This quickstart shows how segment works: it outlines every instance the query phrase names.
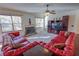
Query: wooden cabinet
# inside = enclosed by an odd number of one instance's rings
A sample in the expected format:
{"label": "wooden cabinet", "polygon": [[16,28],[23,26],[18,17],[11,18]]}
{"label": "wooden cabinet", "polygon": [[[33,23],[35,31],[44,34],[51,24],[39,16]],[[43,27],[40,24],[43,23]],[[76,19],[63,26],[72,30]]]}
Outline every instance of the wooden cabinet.
{"label": "wooden cabinet", "polygon": [[68,31],[68,28],[69,16],[63,16],[62,19],[63,29],[61,30],[65,31]]}
{"label": "wooden cabinet", "polygon": [[[58,32],[61,31],[68,31],[68,28],[69,16],[64,16],[63,15],[62,20],[55,20],[57,21],[52,20],[48,21],[48,32],[53,32],[57,30]],[[52,25],[57,23],[61,23],[62,24],[62,28],[61,26],[60,30],[54,29],[53,27],[54,25]],[[60,26],[58,25],[57,24],[58,27],[57,28]],[[56,27],[57,26],[55,26],[55,27]]]}

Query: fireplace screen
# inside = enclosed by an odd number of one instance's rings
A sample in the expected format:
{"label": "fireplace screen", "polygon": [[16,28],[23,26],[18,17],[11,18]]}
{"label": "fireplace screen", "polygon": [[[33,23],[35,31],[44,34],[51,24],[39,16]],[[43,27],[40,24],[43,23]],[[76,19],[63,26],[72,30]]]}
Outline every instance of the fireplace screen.
{"label": "fireplace screen", "polygon": [[36,27],[26,27],[25,30],[25,35],[29,34],[33,34],[36,33],[35,28]]}

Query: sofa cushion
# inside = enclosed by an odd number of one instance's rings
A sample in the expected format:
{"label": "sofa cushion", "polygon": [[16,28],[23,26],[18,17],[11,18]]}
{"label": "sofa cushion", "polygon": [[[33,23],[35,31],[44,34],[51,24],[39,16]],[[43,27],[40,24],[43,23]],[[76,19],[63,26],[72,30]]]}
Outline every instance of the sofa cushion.
{"label": "sofa cushion", "polygon": [[12,39],[16,37],[16,36],[12,34],[8,34],[10,35]]}
{"label": "sofa cushion", "polygon": [[69,38],[70,32],[65,32],[65,36],[67,40],[68,36]]}
{"label": "sofa cushion", "polygon": [[19,36],[21,34],[17,31],[13,31],[15,32],[11,32],[8,34],[13,34],[15,36]]}
{"label": "sofa cushion", "polygon": [[67,39],[65,43],[66,45],[70,45],[74,44],[75,34],[71,33]]}
{"label": "sofa cushion", "polygon": [[29,42],[30,41],[27,41],[28,40],[24,37],[20,36],[16,37],[13,39],[13,42],[17,44],[18,43],[22,43],[26,41]]}
{"label": "sofa cushion", "polygon": [[63,50],[64,50],[65,44],[63,43],[56,43],[58,44],[54,44],[53,47]]}
{"label": "sofa cushion", "polygon": [[12,46],[12,38],[7,34],[3,36],[3,46],[4,48],[7,44],[8,45]]}
{"label": "sofa cushion", "polygon": [[65,31],[60,31],[58,35],[63,36],[65,36]]}
{"label": "sofa cushion", "polygon": [[13,48],[18,48],[23,46],[29,43],[28,39],[27,41],[26,38],[22,36],[17,36],[19,37],[15,37],[13,40]]}
{"label": "sofa cushion", "polygon": [[25,45],[18,43],[13,45],[12,49],[16,49],[21,47]]}

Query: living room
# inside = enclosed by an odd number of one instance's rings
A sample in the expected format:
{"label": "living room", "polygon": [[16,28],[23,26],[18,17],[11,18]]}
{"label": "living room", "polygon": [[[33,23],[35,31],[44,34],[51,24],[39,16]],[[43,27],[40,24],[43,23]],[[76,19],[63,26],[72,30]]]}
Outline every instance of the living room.
{"label": "living room", "polygon": [[[0,39],[1,47],[0,45],[1,49],[2,49],[0,54],[3,56],[30,56],[28,55],[33,56],[76,56],[74,55],[78,56],[79,55],[78,48],[79,50],[78,45],[79,44],[78,41],[79,36],[75,41],[75,37],[79,34],[79,22],[78,24],[79,20],[78,21],[79,17],[79,3],[28,3],[30,4],[26,3],[18,3],[20,4],[16,3],[0,3],[0,34],[2,39]],[[64,41],[65,36],[64,36],[67,31],[67,34],[71,33],[68,38],[70,38],[73,40],[66,40],[69,42],[73,41],[74,42],[67,45],[68,50],[66,51],[64,50],[66,50],[65,46],[67,44],[68,43],[62,43],[60,44],[56,42],[59,42]],[[22,39],[20,38],[25,39],[26,39],[27,44],[25,44],[26,45],[22,47],[22,45],[20,43],[16,44],[17,48],[16,46],[15,48],[15,43],[14,45],[13,42],[19,41],[19,39]],[[53,28],[51,27],[55,27],[56,22],[61,22],[59,23],[63,25],[62,26],[59,30],[57,28]],[[52,48],[50,47],[55,45],[56,44],[64,46],[64,47],[63,51],[62,48],[61,50],[59,46],[54,48],[53,46]],[[9,34],[11,36],[12,40],[11,41],[9,37],[8,41],[6,36]],[[13,33],[14,34],[17,34],[14,36],[18,36],[14,38]],[[59,41],[55,42],[57,41],[54,42],[54,39]],[[74,46],[75,44],[76,48],[74,49],[73,45]],[[22,49],[25,49],[21,51],[20,49],[24,48]],[[10,49],[6,48],[9,47],[10,47]],[[24,44],[23,42],[25,42],[24,40],[22,43]],[[12,46],[10,46],[8,45],[11,45],[12,43]],[[13,49],[12,47],[13,46],[14,46],[14,47]],[[18,40],[15,40],[17,39],[18,37]],[[71,45],[71,44],[72,44],[72,48]],[[12,39],[16,39],[14,40]],[[63,27],[64,26],[66,27]]]}

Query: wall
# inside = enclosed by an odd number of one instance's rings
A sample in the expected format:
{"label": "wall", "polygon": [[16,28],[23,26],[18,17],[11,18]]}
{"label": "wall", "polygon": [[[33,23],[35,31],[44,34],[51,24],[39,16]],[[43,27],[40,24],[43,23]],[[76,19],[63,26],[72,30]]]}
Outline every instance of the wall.
{"label": "wall", "polygon": [[75,21],[76,26],[77,30],[76,28],[76,33],[78,33],[79,35],[79,10],[77,10],[76,13],[76,23]]}
{"label": "wall", "polygon": [[[68,31],[75,32],[75,28],[74,30],[75,26],[75,23],[74,25],[75,19],[74,21],[75,17],[74,15],[70,16],[69,17],[69,21],[68,25],[69,23],[68,27]],[[73,27],[72,28],[72,26],[73,26]]]}

